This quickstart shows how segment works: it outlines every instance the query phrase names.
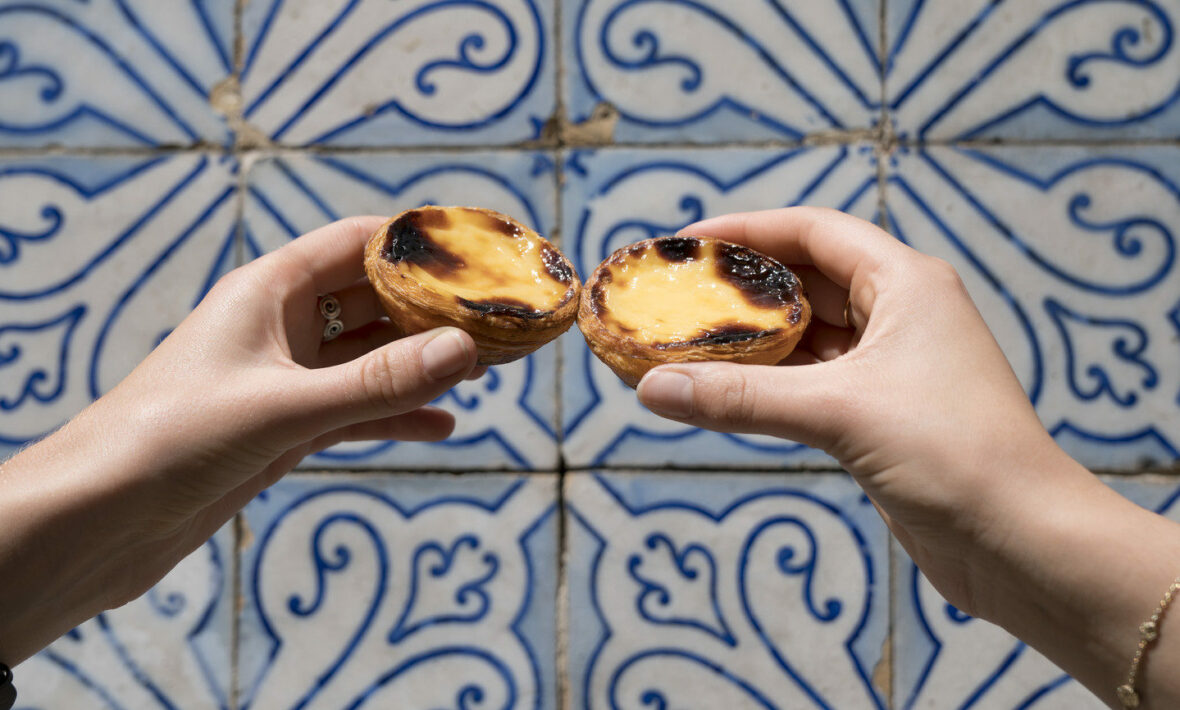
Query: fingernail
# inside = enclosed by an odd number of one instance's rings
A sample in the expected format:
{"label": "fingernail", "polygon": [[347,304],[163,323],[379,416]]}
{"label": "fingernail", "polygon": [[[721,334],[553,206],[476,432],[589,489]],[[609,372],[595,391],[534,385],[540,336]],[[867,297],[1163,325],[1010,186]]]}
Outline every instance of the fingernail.
{"label": "fingernail", "polygon": [[639,383],[638,392],[641,402],[652,411],[658,414],[672,418],[685,419],[691,417],[693,410],[693,396],[694,384],[692,378],[679,372],[671,371],[651,371]]}
{"label": "fingernail", "polygon": [[466,341],[458,330],[451,328],[431,340],[421,349],[421,360],[426,373],[435,380],[439,380],[447,378],[466,368],[469,362],[469,353]]}

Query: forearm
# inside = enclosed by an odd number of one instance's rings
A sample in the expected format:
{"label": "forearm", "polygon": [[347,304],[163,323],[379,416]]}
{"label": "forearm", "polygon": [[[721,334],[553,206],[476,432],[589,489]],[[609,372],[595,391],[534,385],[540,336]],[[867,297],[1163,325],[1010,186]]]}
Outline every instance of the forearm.
{"label": "forearm", "polygon": [[[978,613],[1020,637],[1072,675],[1112,707],[1120,707],[1114,689],[1124,683],[1139,637],[1138,627],[1155,609],[1168,587],[1180,573],[1180,525],[1125,500],[1070,460],[1051,476],[1042,490],[1032,487],[1016,507],[1009,533],[998,546],[981,546],[971,582]],[[1136,685],[1145,708],[1180,708],[1180,609],[1164,617],[1157,642],[1149,648]]]}
{"label": "forearm", "polygon": [[135,534],[126,528],[120,479],[125,472],[115,465],[114,443],[100,443],[102,432],[98,423],[84,413],[78,420],[0,465],[0,581],[0,662],[15,665],[82,621],[125,600],[130,588],[120,571],[135,553]]}

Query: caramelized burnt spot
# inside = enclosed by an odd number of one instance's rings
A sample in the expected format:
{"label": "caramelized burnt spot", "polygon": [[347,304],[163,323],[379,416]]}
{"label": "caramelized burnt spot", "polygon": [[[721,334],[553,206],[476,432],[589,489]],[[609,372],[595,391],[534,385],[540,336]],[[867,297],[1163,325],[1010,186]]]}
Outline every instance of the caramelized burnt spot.
{"label": "caramelized burnt spot", "polygon": [[718,276],[735,286],[752,305],[762,308],[774,308],[794,302],[800,294],[800,285],[793,272],[769,258],[751,250],[728,244],[718,244],[716,256]]}
{"label": "caramelized burnt spot", "polygon": [[440,277],[453,273],[466,266],[464,260],[433,240],[429,233],[431,229],[447,229],[452,221],[443,209],[423,209],[406,213],[390,225],[387,232],[384,254],[391,263],[408,262],[416,265],[428,272]]}
{"label": "caramelized burnt spot", "polygon": [[751,325],[738,322],[734,322],[703,329],[700,335],[689,340],[675,343],[658,344],[656,347],[660,349],[666,349],[674,347],[721,345],[752,340],[776,334],[782,330],[780,328],[766,329]]}
{"label": "caramelized burnt spot", "polygon": [[539,319],[546,315],[546,311],[541,311],[536,309],[528,303],[508,298],[504,298],[474,301],[458,297],[458,302],[465,307],[481,314],[511,316],[529,319]]}
{"label": "caramelized burnt spot", "polygon": [[542,245],[541,252],[541,257],[547,272],[551,277],[560,283],[566,284],[570,284],[573,279],[573,274],[572,270],[564,257],[555,250],[546,246]]}
{"label": "caramelized burnt spot", "polygon": [[606,305],[606,289],[613,281],[613,273],[608,269],[600,272],[597,280],[591,289],[589,302],[590,308],[596,317],[601,318],[607,313],[608,309]]}
{"label": "caramelized burnt spot", "polygon": [[655,247],[659,255],[669,262],[677,263],[699,258],[701,243],[699,239],[688,237],[667,237],[655,241]]}

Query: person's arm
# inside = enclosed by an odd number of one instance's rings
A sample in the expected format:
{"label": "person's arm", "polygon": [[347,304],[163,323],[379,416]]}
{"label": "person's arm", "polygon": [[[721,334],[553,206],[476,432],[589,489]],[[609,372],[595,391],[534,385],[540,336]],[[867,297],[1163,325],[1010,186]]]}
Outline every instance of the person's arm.
{"label": "person's arm", "polygon": [[[251,500],[308,454],[342,441],[377,439],[435,440],[447,437],[455,424],[450,414],[425,405],[473,372],[477,352],[469,336],[456,329],[442,329],[399,340],[363,276],[362,250],[367,237],[382,223],[382,218],[359,218],[331,224],[228,274],[158,348],[119,385],[54,434],[0,465],[0,663],[14,666],[82,621],[141,595]],[[324,320],[317,308],[319,295],[334,294],[341,304],[345,334],[323,343]]]}
{"label": "person's arm", "polygon": [[[916,252],[869,223],[830,210],[791,208],[721,217],[691,226],[680,233],[711,236],[746,244],[790,264],[798,264],[814,308],[814,320],[800,348],[780,367],[703,363],[664,366],[651,371],[637,387],[641,402],[663,416],[711,429],[782,436],[827,450],[857,479],[912,558],[947,600],[966,612],[1001,625],[1055,662],[1113,707],[1120,707],[1114,688],[1124,683],[1139,636],[1138,626],[1149,617],[1180,570],[1180,526],[1122,498],[1066,455],[1047,433],[952,266]],[[1149,650],[1137,682],[1144,708],[1180,708],[1180,608],[1173,608],[1162,622],[1158,642]],[[846,327],[845,302],[854,327]]]}

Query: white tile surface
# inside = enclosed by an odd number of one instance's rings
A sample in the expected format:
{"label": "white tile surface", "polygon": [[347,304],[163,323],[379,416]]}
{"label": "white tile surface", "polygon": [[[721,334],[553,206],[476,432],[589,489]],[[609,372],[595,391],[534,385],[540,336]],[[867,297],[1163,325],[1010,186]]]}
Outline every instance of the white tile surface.
{"label": "white tile surface", "polygon": [[1110,2],[1084,3],[1056,0],[930,2],[891,0],[887,5],[887,31],[890,50],[886,83],[887,102],[898,134],[915,139],[1015,138],[1051,141],[1070,138],[1115,139],[1134,137],[1171,138],[1180,126],[1180,45],[1176,37],[1180,8],[1173,2]]}
{"label": "white tile surface", "polygon": [[571,515],[567,536],[567,582],[569,598],[568,702],[577,708],[658,707],[762,708],[766,707],[885,708],[875,677],[888,625],[887,542],[884,526],[858,489],[845,475],[621,474],[596,475],[580,473],[566,479],[566,498]]}
{"label": "white tile surface", "polygon": [[251,504],[244,515],[251,537],[242,559],[243,614],[239,639],[241,706],[256,708],[445,707],[556,708],[554,611],[557,561],[556,476],[532,473],[524,477],[498,475],[444,476],[298,476],[287,479]]}
{"label": "white tile surface", "polygon": [[493,2],[364,1],[328,3],[314,0],[250,0],[243,15],[244,55],[241,87],[245,120],[256,130],[276,142],[288,145],[324,144],[368,145],[505,143],[536,139],[555,107],[552,23],[554,0],[497,0]]}

